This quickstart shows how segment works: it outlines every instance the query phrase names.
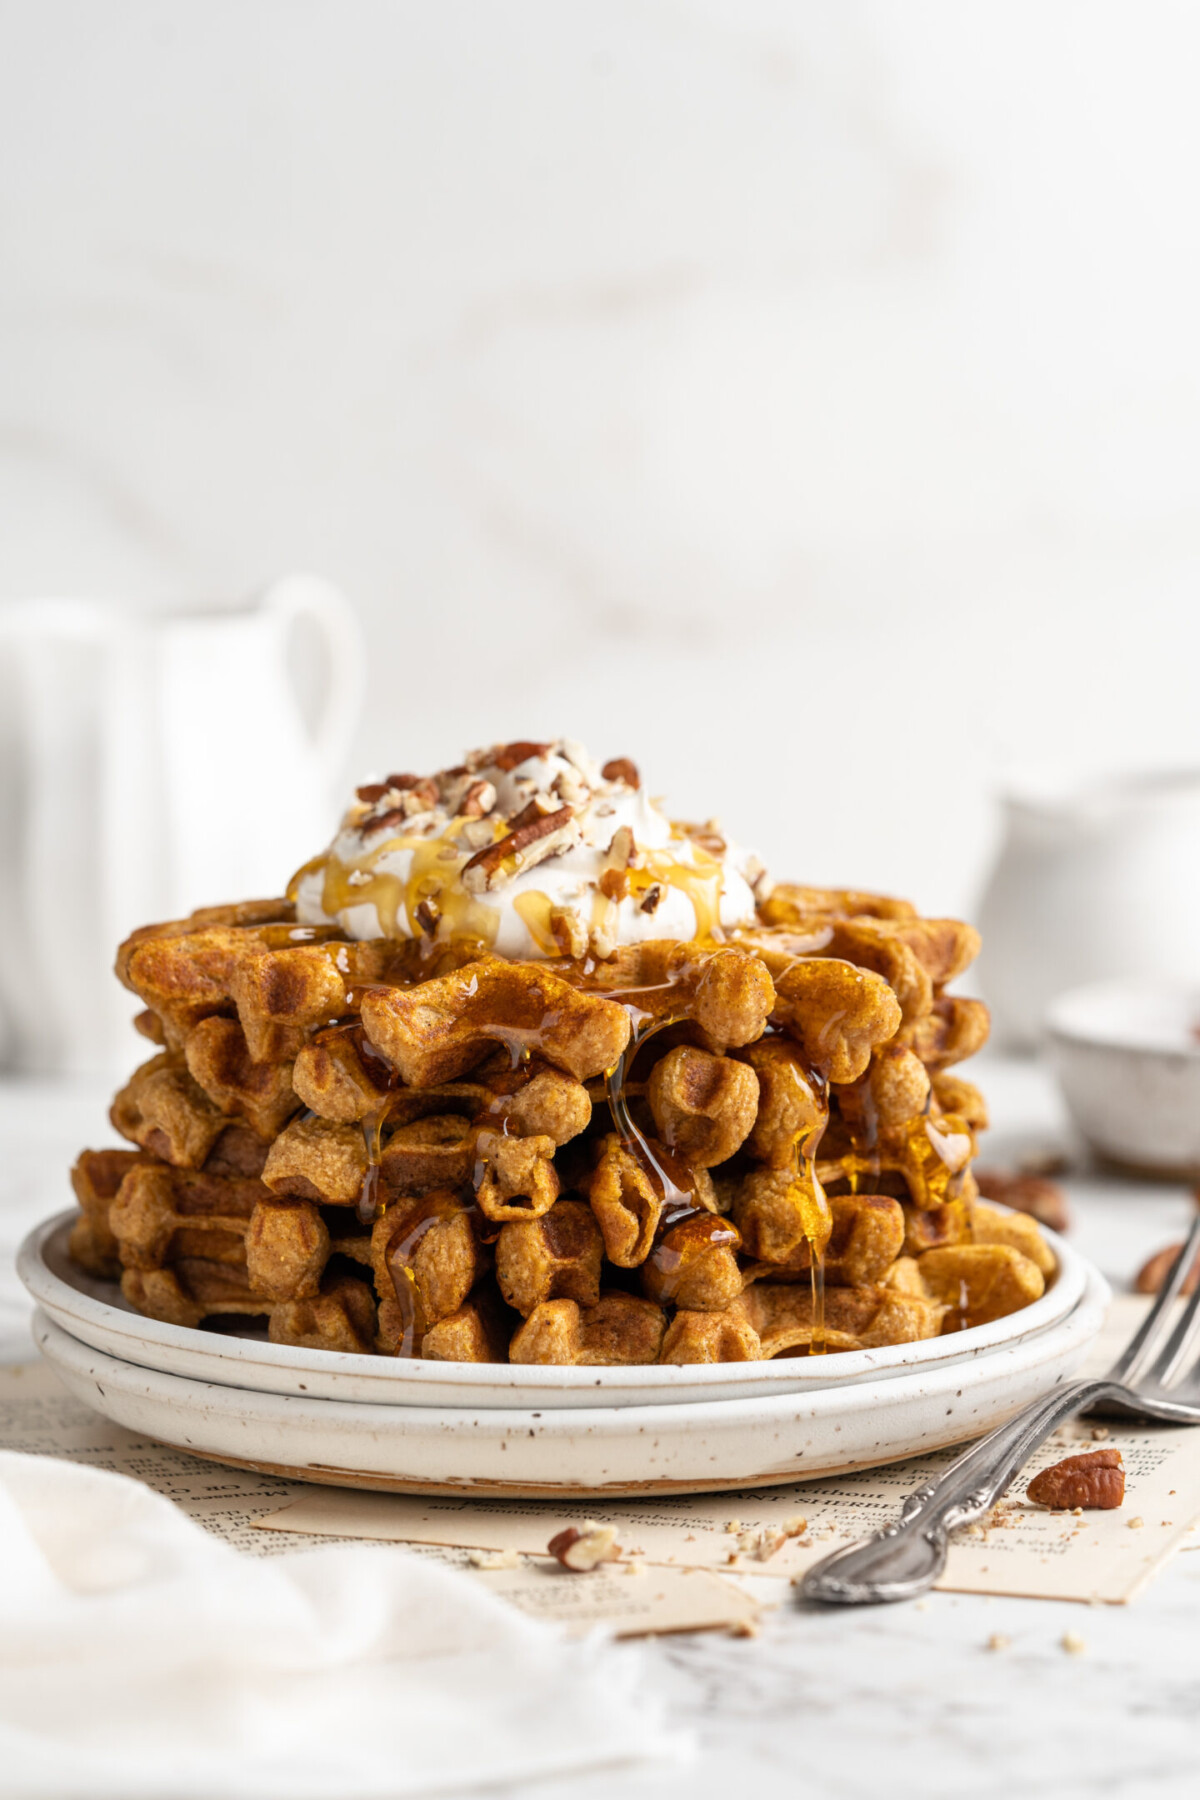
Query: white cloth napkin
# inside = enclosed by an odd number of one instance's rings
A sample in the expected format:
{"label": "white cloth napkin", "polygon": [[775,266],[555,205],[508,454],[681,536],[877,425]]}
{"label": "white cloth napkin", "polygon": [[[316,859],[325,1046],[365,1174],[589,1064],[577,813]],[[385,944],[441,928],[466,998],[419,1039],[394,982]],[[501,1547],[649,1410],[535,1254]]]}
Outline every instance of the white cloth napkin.
{"label": "white cloth napkin", "polygon": [[47,1458],[0,1451],[0,1789],[13,1800],[142,1800],[335,1800],[432,1794],[484,1782],[522,1781],[677,1750],[655,1704],[639,1690],[638,1652],[597,1642],[567,1643],[550,1627],[524,1617],[469,1576],[392,1547],[346,1546],[251,1559],[212,1538],[169,1502],[126,1477]]}

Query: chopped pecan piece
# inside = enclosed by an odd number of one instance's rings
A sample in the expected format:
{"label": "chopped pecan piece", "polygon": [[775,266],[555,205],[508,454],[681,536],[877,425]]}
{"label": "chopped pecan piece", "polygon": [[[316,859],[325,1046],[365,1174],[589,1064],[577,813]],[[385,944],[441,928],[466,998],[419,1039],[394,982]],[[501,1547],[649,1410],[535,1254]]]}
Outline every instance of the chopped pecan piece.
{"label": "chopped pecan piece", "polygon": [[635,789],[640,788],[640,774],[636,764],[630,758],[620,757],[608,760],[603,766],[601,772],[603,780],[615,782],[620,781]]}
{"label": "chopped pecan piece", "polygon": [[573,1572],[589,1572],[605,1562],[618,1559],[621,1553],[615,1528],[586,1520],[580,1528],[568,1527],[553,1537],[547,1547],[549,1552],[565,1568]]}
{"label": "chopped pecan piece", "polygon": [[405,793],[403,804],[406,816],[415,816],[416,813],[426,811],[437,806],[440,798],[436,782],[432,779],[428,778],[414,784],[412,788]]}
{"label": "chopped pecan piece", "polygon": [[480,818],[491,812],[495,805],[497,796],[495,787],[491,782],[484,780],[476,780],[470,784],[463,797],[459,810],[463,817]]}
{"label": "chopped pecan piece", "polygon": [[1125,1476],[1121,1452],[1115,1449],[1102,1450],[1068,1457],[1036,1474],[1027,1486],[1027,1498],[1038,1504],[1059,1509],[1079,1508],[1109,1510],[1119,1508],[1124,1500]]}
{"label": "chopped pecan piece", "polygon": [[551,799],[543,795],[535,794],[519,811],[507,820],[509,831],[514,832],[532,824],[538,824],[549,815],[558,810]]}

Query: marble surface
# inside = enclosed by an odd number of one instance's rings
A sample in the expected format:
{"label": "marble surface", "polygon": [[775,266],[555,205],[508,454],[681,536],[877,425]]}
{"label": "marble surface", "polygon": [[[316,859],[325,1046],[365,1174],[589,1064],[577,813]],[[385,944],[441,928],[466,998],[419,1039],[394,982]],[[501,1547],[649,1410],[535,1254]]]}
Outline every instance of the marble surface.
{"label": "marble surface", "polygon": [[781,874],[919,894],[928,912],[968,910],[992,826],[983,800],[1007,760],[1192,761],[1200,530],[1193,476],[1200,450],[1200,213],[1193,196],[1200,137],[1194,87],[1200,13],[1184,4],[822,0],[360,0],[41,2],[6,8],[0,101],[0,595],[86,591],[162,604],[236,596],[288,566],[313,566],[345,587],[369,630],[372,682],[354,769],[446,765],[468,744],[564,731],[638,760],[683,817],[721,816]]}
{"label": "marble surface", "polygon": [[[934,1594],[915,1606],[823,1613],[788,1605],[767,1617],[761,1637],[745,1642],[711,1635],[665,1640],[628,1650],[644,1659],[644,1679],[669,1699],[676,1719],[694,1733],[698,1753],[689,1763],[538,1786],[542,1800],[726,1800],[733,1795],[875,1800],[890,1795],[935,1800],[1094,1800],[1191,1800],[1200,1778],[1200,1552],[1183,1551],[1131,1607],[1110,1607]],[[65,1170],[79,1145],[109,1140],[100,1086],[0,1085],[0,1328],[8,1355],[24,1353],[26,1309],[9,1267],[14,1244],[29,1224],[66,1201]],[[1121,1181],[1080,1166],[1066,1181],[1075,1216],[1073,1239],[1122,1288],[1147,1254],[1180,1233],[1190,1211],[1187,1190]],[[1038,1066],[982,1059],[974,1073],[992,1101],[994,1127],[985,1142],[986,1159],[997,1164],[1034,1149],[1071,1147],[1056,1096]],[[1083,1652],[1070,1655],[1061,1644],[1067,1631],[1084,1639]],[[987,1648],[994,1633],[1010,1640],[1004,1649]]]}

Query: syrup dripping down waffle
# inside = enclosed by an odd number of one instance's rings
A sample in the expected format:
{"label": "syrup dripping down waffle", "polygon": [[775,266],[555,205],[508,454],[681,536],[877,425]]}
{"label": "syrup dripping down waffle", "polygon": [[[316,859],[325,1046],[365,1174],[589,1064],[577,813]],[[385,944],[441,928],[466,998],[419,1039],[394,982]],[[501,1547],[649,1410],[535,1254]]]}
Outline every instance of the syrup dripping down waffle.
{"label": "syrup dripping down waffle", "polygon": [[947,990],[978,950],[976,933],[954,920],[925,920],[899,899],[779,884],[760,905],[758,923],[705,946],[663,938],[593,956],[517,962],[462,944],[347,939],[337,927],[299,925],[287,900],[218,908],[136,932],[119,951],[117,973],[145,1007],[137,1023],[153,1052],[115,1097],[111,1119],[130,1149],[83,1152],[72,1176],[80,1207],[71,1252],[91,1272],[117,1279],[133,1307],[176,1324],[259,1316],[275,1343],[451,1360],[595,1364],[747,1360],[913,1341],[999,1318],[1036,1300],[1055,1263],[1035,1223],[983,1205],[970,1168],[987,1112],[978,1090],[955,1071],[987,1038],[986,1009]]}

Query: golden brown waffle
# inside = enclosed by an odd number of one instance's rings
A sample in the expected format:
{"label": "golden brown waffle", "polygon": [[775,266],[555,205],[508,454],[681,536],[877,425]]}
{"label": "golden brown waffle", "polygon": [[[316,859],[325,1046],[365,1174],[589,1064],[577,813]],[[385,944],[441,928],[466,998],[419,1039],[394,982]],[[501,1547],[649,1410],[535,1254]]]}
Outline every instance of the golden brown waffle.
{"label": "golden brown waffle", "polygon": [[450,1359],[592,1364],[739,1360],[909,1341],[1002,1316],[1036,1299],[1055,1263],[1035,1224],[979,1204],[970,1165],[987,1114],[981,1095],[952,1069],[986,1038],[986,1009],[945,990],[976,954],[977,934],[955,920],[924,920],[903,900],[782,884],[760,903],[760,922],[718,945],[655,940],[596,958],[509,961],[464,945],[348,941],[335,927],[298,926],[287,901],[253,902],[138,931],[120,950],[117,972],[146,1006],[138,1027],[158,1048],[113,1101],[113,1123],[135,1150],[83,1153],[73,1177],[81,1208],[71,1250],[94,1273],[120,1276],[129,1303],[181,1324],[230,1313],[265,1316],[274,1340]]}
{"label": "golden brown waffle", "polygon": [[174,1266],[150,1271],[127,1270],[122,1278],[122,1292],[131,1305],[148,1316],[172,1324],[194,1327],[210,1317],[266,1318],[270,1342],[306,1348],[321,1348],[363,1354],[375,1349],[375,1302],[368,1283],[340,1275],[328,1279],[315,1296],[295,1301],[272,1301],[253,1293],[243,1271],[201,1258],[181,1258]]}

